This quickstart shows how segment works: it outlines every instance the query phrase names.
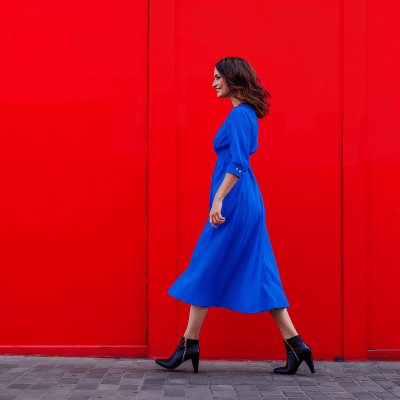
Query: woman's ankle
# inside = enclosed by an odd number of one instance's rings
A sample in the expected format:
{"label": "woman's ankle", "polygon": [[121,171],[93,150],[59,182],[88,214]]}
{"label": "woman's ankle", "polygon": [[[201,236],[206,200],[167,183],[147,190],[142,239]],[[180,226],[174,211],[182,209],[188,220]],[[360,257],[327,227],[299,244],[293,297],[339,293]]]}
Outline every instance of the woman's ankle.
{"label": "woman's ankle", "polygon": [[293,331],[289,333],[284,333],[286,334],[282,335],[284,340],[287,340],[299,335],[296,330],[295,334]]}
{"label": "woman's ankle", "polygon": [[199,340],[199,335],[189,334],[191,333],[186,334],[186,333],[182,336],[185,338],[193,340]]}

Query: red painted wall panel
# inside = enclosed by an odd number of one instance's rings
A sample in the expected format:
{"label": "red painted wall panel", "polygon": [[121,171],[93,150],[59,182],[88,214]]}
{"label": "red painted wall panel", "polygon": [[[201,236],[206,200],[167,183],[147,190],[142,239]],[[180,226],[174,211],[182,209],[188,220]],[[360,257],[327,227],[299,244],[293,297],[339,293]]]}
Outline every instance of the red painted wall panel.
{"label": "red painted wall panel", "polygon": [[143,355],[143,348],[136,354],[129,346],[146,346],[146,205],[147,1],[51,1],[33,2],[21,0],[0,5],[0,51],[2,55],[0,102],[1,139],[0,146],[0,254],[2,287],[0,298],[2,305],[2,323],[8,327],[0,331],[0,346],[36,345],[39,352],[47,352],[41,346],[90,346],[82,354],[99,355],[99,346],[124,345],[127,353]]}
{"label": "red painted wall panel", "polygon": [[400,313],[398,305],[400,304],[400,213],[400,50],[399,46],[400,28],[398,22],[400,14],[400,4],[393,0],[385,2],[385,8],[377,0],[369,0],[368,5],[368,155],[368,184],[367,188],[368,208],[368,348],[378,350],[400,350],[400,344],[393,333],[400,329]]}
{"label": "red painted wall panel", "polygon": [[[342,214],[341,210],[342,150],[342,6],[340,1],[328,2],[304,1],[254,2],[252,7],[240,2],[228,7],[226,2],[192,2],[176,1],[176,252],[177,276],[186,268],[199,235],[208,217],[208,199],[212,172],[216,158],[212,145],[212,139],[232,106],[230,101],[218,99],[212,86],[214,65],[220,58],[233,55],[243,57],[253,65],[263,84],[273,96],[270,115],[259,121],[259,149],[251,158],[251,164],[262,193],[265,205],[267,226],[284,287],[291,305],[289,311],[296,328],[305,340],[313,344],[316,357],[330,358],[342,355]],[[230,310],[210,308],[201,332],[203,356],[209,358],[283,358],[284,348],[279,331],[268,312],[255,315],[238,313]],[[183,335],[188,319],[189,305],[178,301],[176,341]],[[165,284],[166,289],[175,277]]]}

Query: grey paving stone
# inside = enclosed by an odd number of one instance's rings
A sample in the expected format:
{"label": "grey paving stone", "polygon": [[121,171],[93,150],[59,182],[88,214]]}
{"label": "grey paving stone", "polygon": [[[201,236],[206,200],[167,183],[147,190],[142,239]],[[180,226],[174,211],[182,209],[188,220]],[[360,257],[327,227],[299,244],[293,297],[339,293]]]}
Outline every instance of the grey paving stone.
{"label": "grey paving stone", "polygon": [[93,382],[83,381],[81,380],[75,387],[76,390],[94,390],[98,388],[100,384],[100,382]]}
{"label": "grey paving stone", "polygon": [[184,390],[165,390],[164,392],[164,396],[175,397],[181,396],[185,396],[186,392],[186,390],[182,389]]}
{"label": "grey paving stone", "polygon": [[14,398],[17,400],[38,400],[42,398],[44,394],[45,393],[34,392],[32,393],[23,393]]}
{"label": "grey paving stone", "polygon": [[360,386],[356,387],[347,387],[345,388],[348,392],[353,394],[358,393],[366,393],[375,391],[382,392],[387,392],[382,388],[375,388],[375,387],[368,390],[364,387]]}
{"label": "grey paving stone", "polygon": [[301,388],[304,392],[309,393],[318,392],[322,392],[323,390],[324,389],[320,386],[302,386],[302,388]]}
{"label": "grey paving stone", "polygon": [[6,389],[26,389],[30,387],[31,385],[32,384],[16,383],[12,383],[7,386]]}
{"label": "grey paving stone", "polygon": [[14,398],[23,392],[23,390],[21,389],[3,389],[0,394],[4,397],[7,397]]}
{"label": "grey paving stone", "polygon": [[51,382],[47,383],[36,383],[30,386],[30,389],[34,390],[43,389],[48,389],[52,388],[55,384],[55,382]]}
{"label": "grey paving stone", "polygon": [[93,395],[92,393],[92,397],[96,395],[96,396],[103,397],[115,397],[117,393],[117,391],[107,390],[103,390],[97,389]]}
{"label": "grey paving stone", "polygon": [[142,391],[150,391],[154,392],[156,391],[160,392],[164,389],[163,388],[162,386],[150,385],[148,386],[144,385],[140,387],[141,392]]}
{"label": "grey paving stone", "polygon": [[344,388],[340,386],[320,386],[324,389],[323,390],[329,393],[335,392],[333,393],[343,392],[347,392],[346,388]]}
{"label": "grey paving stone", "polygon": [[68,396],[66,395],[56,394],[48,392],[40,399],[47,400],[63,400],[67,399]]}
{"label": "grey paving stone", "polygon": [[249,398],[254,397],[259,398],[260,396],[260,392],[256,391],[247,390],[245,391],[236,391],[238,397],[245,398]]}
{"label": "grey paving stone", "polygon": [[211,384],[211,387],[210,387],[212,391],[218,390],[219,391],[234,391],[234,387],[232,385],[220,384]]}
{"label": "grey paving stone", "polygon": [[240,384],[234,383],[234,386],[235,390],[253,390],[251,391],[257,390],[257,385],[253,384]]}
{"label": "grey paving stone", "polygon": [[261,398],[259,397],[237,397],[237,400],[258,400]]}
{"label": "grey paving stone", "polygon": [[79,378],[61,378],[58,382],[58,384],[77,384],[79,380]]}
{"label": "grey paving stone", "polygon": [[120,391],[133,391],[135,392],[139,390],[139,385],[121,384],[118,389]]}
{"label": "grey paving stone", "polygon": [[278,389],[272,384],[267,385],[265,384],[256,384],[257,389],[263,391],[267,391],[272,393],[274,392],[278,392]]}
{"label": "grey paving stone", "polygon": [[236,396],[235,392],[229,391],[213,391],[212,394],[213,398],[235,398]]}
{"label": "grey paving stone", "polygon": [[174,396],[164,395],[163,399],[164,398],[170,400],[185,400],[186,398],[186,396],[185,395],[181,396]]}
{"label": "grey paving stone", "polygon": [[110,379],[104,378],[101,382],[102,385],[119,385],[120,383],[120,379]]}
{"label": "grey paving stone", "polygon": [[281,399],[286,397],[263,397],[263,400],[283,400]]}

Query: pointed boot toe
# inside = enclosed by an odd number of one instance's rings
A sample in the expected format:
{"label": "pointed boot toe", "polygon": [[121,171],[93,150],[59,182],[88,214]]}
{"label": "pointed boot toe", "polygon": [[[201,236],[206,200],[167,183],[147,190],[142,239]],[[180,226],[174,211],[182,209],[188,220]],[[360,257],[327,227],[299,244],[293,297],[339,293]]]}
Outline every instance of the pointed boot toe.
{"label": "pointed boot toe", "polygon": [[168,368],[169,363],[169,359],[156,359],[155,362],[159,365],[165,368]]}

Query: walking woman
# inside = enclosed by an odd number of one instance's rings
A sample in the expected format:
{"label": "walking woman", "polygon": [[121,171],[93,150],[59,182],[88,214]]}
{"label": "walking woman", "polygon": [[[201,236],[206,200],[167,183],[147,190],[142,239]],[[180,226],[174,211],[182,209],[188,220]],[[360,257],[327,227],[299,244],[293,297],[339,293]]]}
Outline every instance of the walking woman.
{"label": "walking woman", "polygon": [[286,366],[274,369],[274,373],[287,374],[295,374],[304,359],[311,371],[315,372],[311,350],[302,340],[292,323],[287,310],[289,304],[285,295],[269,238],[265,221],[265,208],[260,190],[250,165],[250,157],[258,148],[258,118],[262,118],[270,111],[267,99],[271,97],[267,90],[261,86],[261,82],[251,65],[240,57],[227,57],[217,63],[214,70],[214,81],[212,85],[216,90],[218,98],[229,98],[234,106],[213,138],[213,147],[217,157],[212,177],[209,201],[209,217],[197,242],[188,267],[178,278],[166,292],[173,297],[191,305],[188,326],[177,348],[169,359],[156,359],[157,364],[168,369],[174,369],[187,360],[192,360],[194,372],[198,372],[200,351],[199,344],[199,333],[209,307],[221,307],[244,313],[257,313],[268,311],[276,322],[282,334],[287,355]]}

